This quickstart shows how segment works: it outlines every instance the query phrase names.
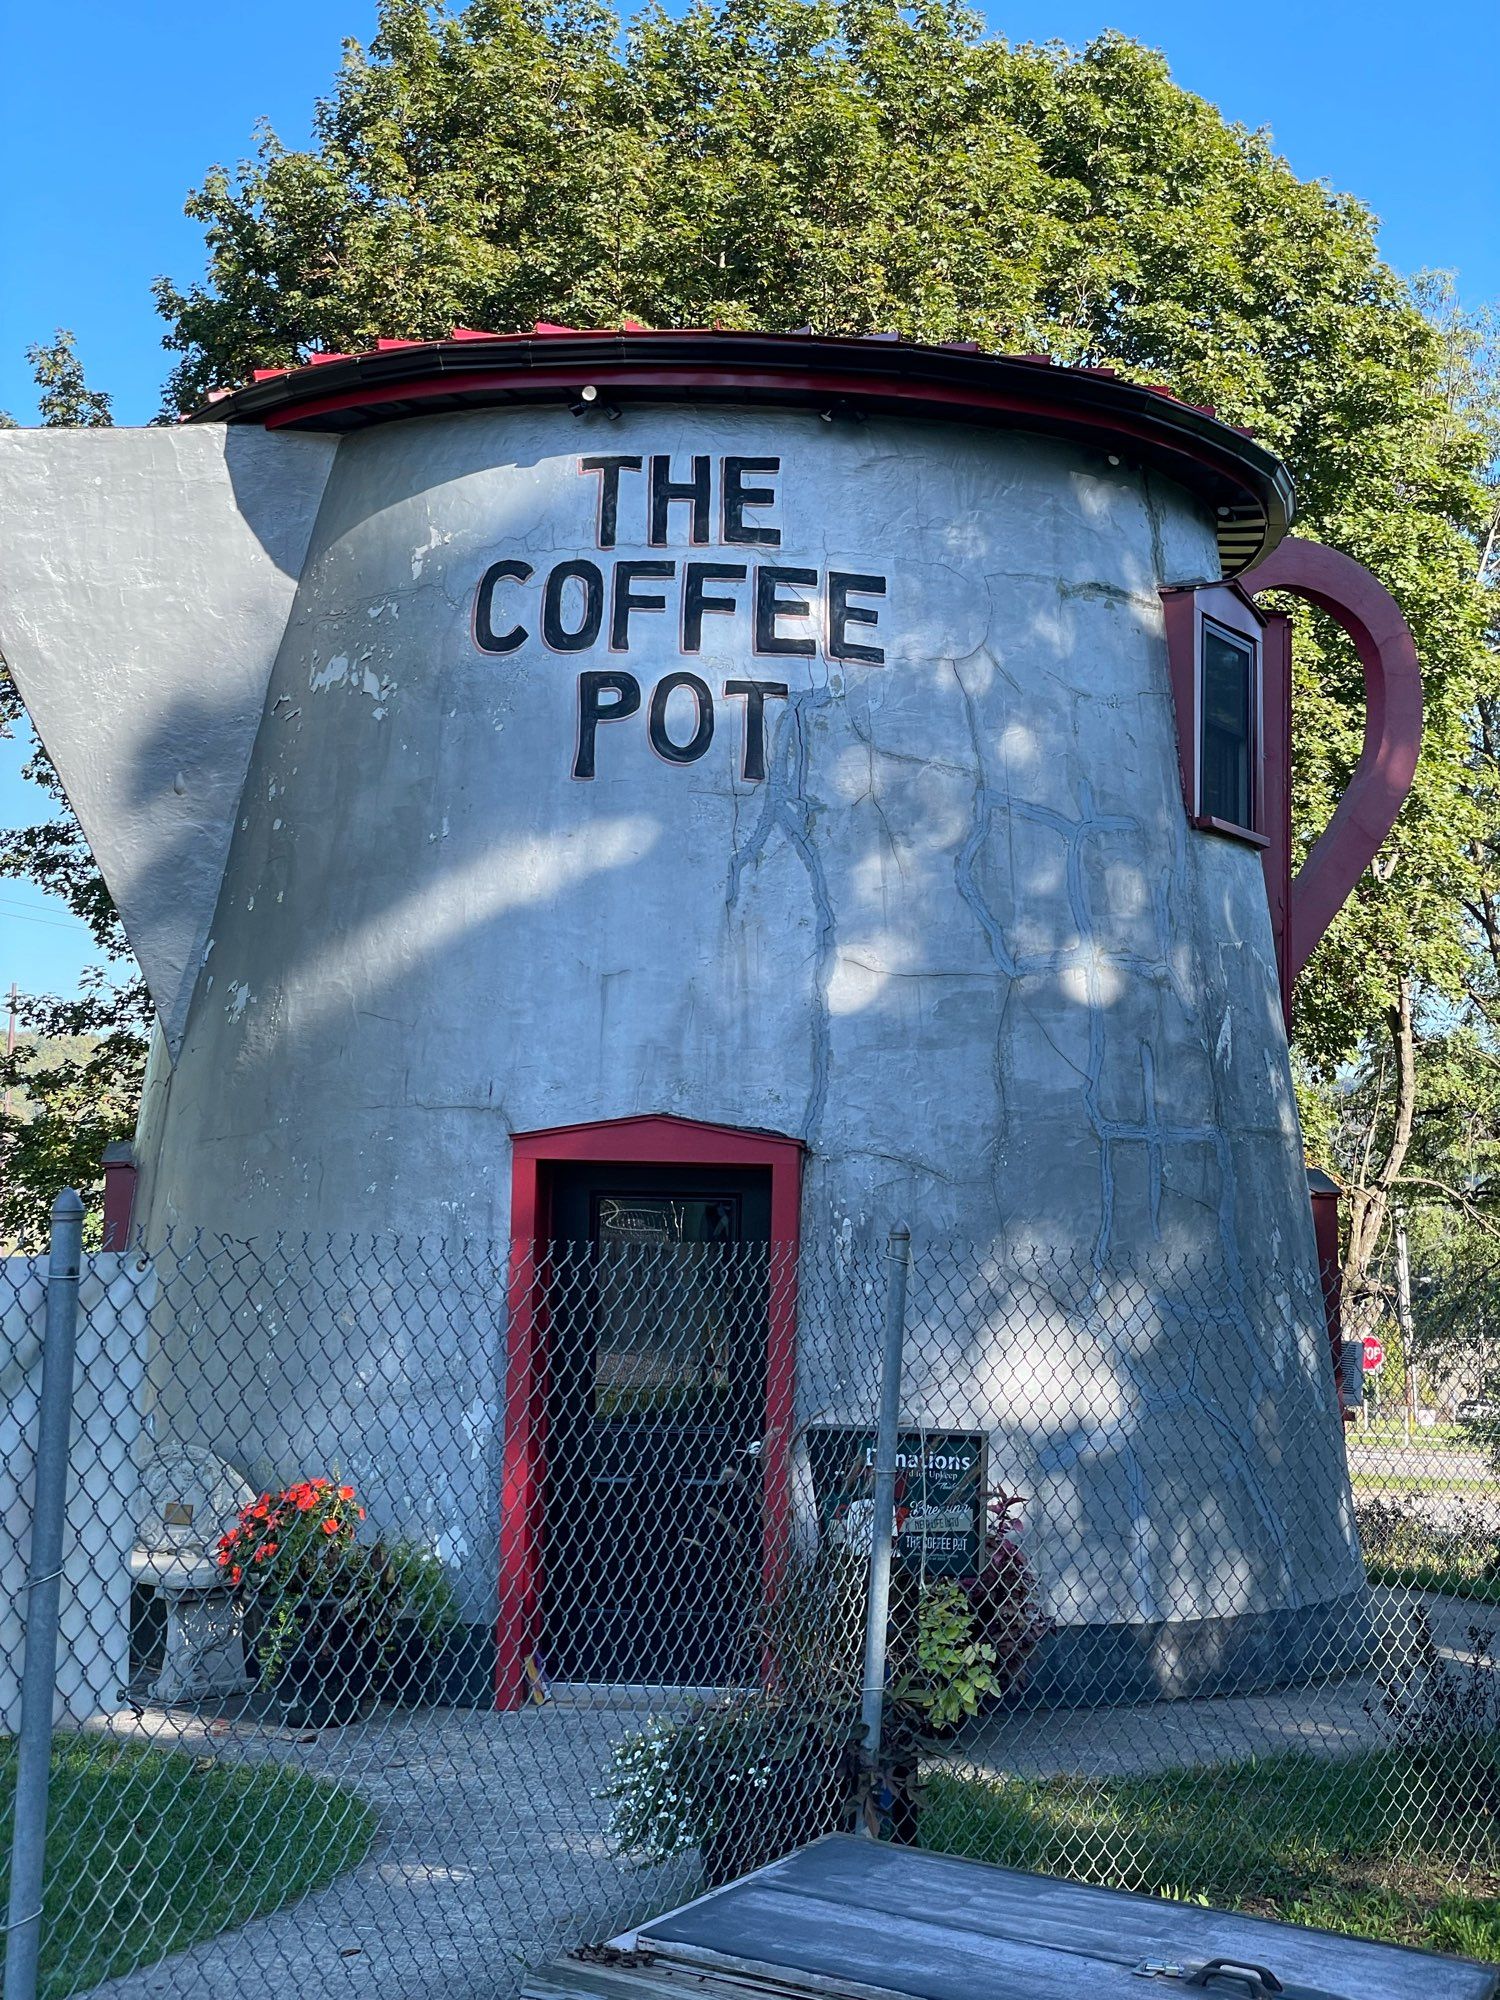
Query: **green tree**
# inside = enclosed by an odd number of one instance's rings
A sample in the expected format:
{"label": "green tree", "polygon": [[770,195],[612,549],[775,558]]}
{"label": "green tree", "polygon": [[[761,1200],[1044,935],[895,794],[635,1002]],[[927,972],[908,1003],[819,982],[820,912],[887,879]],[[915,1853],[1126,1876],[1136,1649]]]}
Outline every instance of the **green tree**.
{"label": "green tree", "polygon": [[[24,877],[53,892],[85,923],[105,959],[122,977],[96,970],[76,997],[25,995],[20,1018],[35,1032],[19,1038],[13,1054],[0,1053],[0,1083],[8,1106],[0,1115],[0,1240],[10,1249],[35,1250],[45,1241],[47,1214],[58,1188],[71,1183],[86,1195],[89,1236],[97,1242],[102,1212],[102,1152],[108,1143],[131,1134],[144,1064],[149,1003],[116,913],[50,761],[35,744],[24,770],[50,800],[50,817],[30,826],[0,832],[0,877]],[[87,387],[70,332],[59,330],[52,343],[29,349],[44,425],[109,425],[110,398]],[[0,660],[0,735],[11,737],[26,726],[19,697]]]}
{"label": "green tree", "polygon": [[51,343],[34,344],[26,351],[38,392],[38,415],[43,426],[106,427],[112,425],[112,400],[107,393],[89,390],[76,352],[74,335],[68,330],[58,328]]}
{"label": "green tree", "polygon": [[1303,1092],[1305,1126],[1318,1132],[1321,1155],[1338,1165],[1349,1192],[1349,1233],[1345,1272],[1354,1312],[1382,1310],[1381,1284],[1375,1263],[1395,1200],[1437,1212],[1418,1225],[1433,1242],[1441,1231],[1456,1258],[1494,1263],[1500,1231],[1500,789],[1500,704],[1495,681],[1500,642],[1500,324],[1494,311],[1465,312],[1446,274],[1426,274],[1417,284],[1417,298],[1441,342],[1438,382],[1455,434],[1479,441],[1481,459],[1470,548],[1478,647],[1471,706],[1444,747],[1450,783],[1462,800],[1462,815],[1451,824],[1460,848],[1456,865],[1423,881],[1422,854],[1411,855],[1408,815],[1375,872],[1394,871],[1397,890],[1413,881],[1434,900],[1432,930],[1442,953],[1405,966],[1383,1019],[1356,1041],[1351,1065],[1326,1064]]}

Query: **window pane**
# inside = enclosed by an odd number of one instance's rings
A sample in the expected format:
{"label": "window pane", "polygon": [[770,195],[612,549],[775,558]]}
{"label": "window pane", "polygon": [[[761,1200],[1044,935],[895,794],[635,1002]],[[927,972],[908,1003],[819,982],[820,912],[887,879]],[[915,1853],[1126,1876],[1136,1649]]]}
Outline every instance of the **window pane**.
{"label": "window pane", "polygon": [[644,1193],[619,1196],[604,1194],[597,1199],[594,1334],[596,1414],[604,1417],[694,1415],[711,1422],[732,1387],[736,1315],[749,1251],[740,1242],[738,1197],[711,1198]]}
{"label": "window pane", "polygon": [[1252,827],[1252,734],[1254,655],[1252,647],[1205,623],[1203,630],[1200,748],[1200,813],[1246,828]]}

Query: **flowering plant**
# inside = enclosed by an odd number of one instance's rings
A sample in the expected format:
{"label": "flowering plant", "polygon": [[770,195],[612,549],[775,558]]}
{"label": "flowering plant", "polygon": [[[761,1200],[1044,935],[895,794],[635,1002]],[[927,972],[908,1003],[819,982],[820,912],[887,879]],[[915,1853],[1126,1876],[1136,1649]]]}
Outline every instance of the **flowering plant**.
{"label": "flowering plant", "polygon": [[242,1511],[237,1524],[219,1539],[217,1561],[231,1585],[241,1588],[259,1615],[258,1653],[262,1685],[270,1687],[280,1679],[292,1653],[315,1633],[324,1635],[335,1620],[362,1640],[377,1638],[388,1622],[396,1589],[381,1548],[362,1548],[357,1541],[358,1526],[367,1517],[353,1486],[324,1477],[301,1481],[277,1493],[264,1493]]}
{"label": "flowering plant", "polygon": [[219,1538],[217,1565],[229,1571],[229,1583],[258,1589],[272,1585],[282,1589],[297,1575],[311,1579],[327,1572],[330,1554],[351,1548],[366,1509],[357,1504],[355,1487],[322,1478],[301,1482],[275,1495],[266,1492],[242,1511],[236,1526]]}
{"label": "flowering plant", "polygon": [[747,1692],[695,1704],[682,1715],[660,1717],[614,1746],[608,1778],[598,1796],[612,1805],[611,1836],[616,1851],[636,1855],[642,1865],[656,1865],[698,1848],[709,1887],[762,1864],[839,1824],[841,1740],[835,1741],[798,1707]]}

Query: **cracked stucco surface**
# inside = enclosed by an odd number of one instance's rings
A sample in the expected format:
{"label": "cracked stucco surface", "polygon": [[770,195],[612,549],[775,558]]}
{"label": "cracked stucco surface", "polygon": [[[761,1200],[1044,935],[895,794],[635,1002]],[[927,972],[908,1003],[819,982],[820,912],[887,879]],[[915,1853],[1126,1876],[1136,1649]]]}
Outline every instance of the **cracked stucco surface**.
{"label": "cracked stucco surface", "polygon": [[[1073,447],[951,426],[820,424],[815,414],[629,409],[607,428],[548,411],[471,414],[386,425],[340,443],[265,698],[213,923],[174,1072],[157,1052],[140,1136],[148,1226],[501,1235],[508,1218],[507,1133],[655,1111],[779,1130],[807,1141],[806,1235],[858,1242],[903,1217],[920,1238],[972,1245],[958,1360],[951,1302],[917,1300],[919,1347],[945,1340],[944,1379],[1013,1414],[996,1447],[1034,1491],[1060,1618],[1146,1621],[1317,1603],[1352,1586],[1348,1509],[1322,1356],[1311,1230],[1259,856],[1184,824],[1158,587],[1217,575],[1211,520],[1177,490]],[[778,563],[884,572],[883,667],[750,656],[745,619],[710,618],[699,658],[678,654],[674,617],[635,619],[631,653],[483,655],[469,634],[474,587],[489,561],[593,554],[597,481],[577,475],[579,453],[779,454]],[[578,670],[627,666],[644,686],[687,664],[712,685],[745,673],[790,682],[790,700],[769,706],[766,781],[739,778],[740,704],[723,701],[708,755],[678,768],[651,755],[641,719],[600,728],[595,781],[570,779]],[[402,1387],[403,1450],[445,1455],[482,1553],[492,1471],[473,1411],[499,1407],[491,1337]],[[1037,1250],[1065,1256],[1082,1293],[1026,1292],[1014,1263]],[[807,1313],[803,1339],[839,1375],[837,1331]],[[309,1368],[306,1436],[277,1439],[294,1454],[330,1414]],[[686,553],[631,545],[628,509],[615,557]],[[399,1504],[403,1476],[394,1444],[381,1479]],[[364,1331],[373,1375],[383,1339],[378,1312]],[[1168,1261],[1189,1260],[1200,1277],[1167,1282]]]}

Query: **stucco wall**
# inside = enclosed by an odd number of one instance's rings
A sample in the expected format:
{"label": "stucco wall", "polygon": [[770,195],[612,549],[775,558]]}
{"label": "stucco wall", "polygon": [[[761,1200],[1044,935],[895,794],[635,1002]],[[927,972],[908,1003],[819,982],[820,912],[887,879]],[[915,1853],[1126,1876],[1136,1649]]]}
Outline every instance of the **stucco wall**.
{"label": "stucco wall", "polygon": [[[809,1212],[881,1221],[903,1207],[934,1233],[1063,1241],[1106,1259],[1122,1240],[1225,1245],[1271,1189],[1271,1230],[1307,1232],[1259,858],[1183,825],[1157,585],[1216,573],[1210,522],[1174,491],[1042,442],[938,427],[822,425],[813,415],[630,412],[608,428],[548,412],[406,422],[343,441],[272,682],[172,1094],[171,1135],[145,1190],[152,1227],[218,1212],[231,1196],[242,1225],[320,1227],[504,1230],[507,1131],[660,1109],[796,1133],[812,1148]],[[684,659],[671,617],[636,617],[629,652],[482,654],[469,632],[476,583],[490,560],[593,553],[598,482],[576,470],[585,451],[725,452],[780,456],[777,562],[884,573],[884,667],[751,658],[743,619],[708,619],[700,658]],[[771,768],[763,785],[738,778],[735,702],[702,760],[677,768],[652,755],[642,718],[601,728],[596,779],[570,777],[579,669],[627,666],[645,685],[686,664],[715,684],[738,672],[788,680],[793,700],[767,705]],[[687,555],[683,519],[664,551],[633,541],[623,506],[619,556]]]}
{"label": "stucco wall", "polygon": [[[1211,518],[1182,492],[1104,454],[995,431],[766,411],[627,408],[617,422],[534,409],[402,421],[340,442],[266,693],[220,895],[174,1068],[155,1055],[139,1138],[147,1233],[349,1231],[492,1241],[509,1228],[508,1133],[656,1111],[795,1134],[809,1146],[803,1235],[831,1253],[905,1218],[921,1241],[957,1244],[969,1305],[960,1331],[916,1297],[914,1343],[949,1404],[1008,1413],[994,1440],[1037,1497],[1031,1534],[1060,1619],[1109,1626],[1288,1614],[1344,1595],[1358,1583],[1265,892],[1256,852],[1186,826],[1157,590],[1218,575]],[[313,1471],[337,1452],[393,1523],[428,1518],[438,1489],[475,1615],[490,1598],[503,1332],[491,1311],[439,1302],[425,1343],[391,1337],[400,1289],[339,1323],[337,1380],[319,1353],[323,1332],[258,1324],[280,1403],[219,1405],[192,1376],[174,1392],[206,1442],[260,1478]],[[883,664],[830,657],[826,631],[784,619],[775,633],[816,637],[812,657],[756,654],[743,582],[686,656],[676,600],[688,558],[790,567],[885,579],[844,636],[881,645]],[[624,647],[548,648],[538,635],[542,580],[561,559],[674,561],[667,611],[635,614]],[[668,509],[666,546],[648,543],[643,472],[622,475],[617,546],[600,548],[600,481],[579,459],[599,453],[710,460],[716,495],[699,544],[682,503]],[[647,740],[652,688],[686,668],[710,685],[718,727],[704,756],[673,764]],[[598,728],[596,775],[574,777],[581,672],[635,675],[642,711]],[[724,542],[725,456],[778,460],[772,504],[750,510],[777,546]],[[834,1322],[808,1303],[802,1329],[808,1414],[835,1378],[862,1395]],[[734,677],[787,683],[766,706],[766,777],[744,776],[745,702],[722,692]],[[498,560],[532,566],[496,587],[491,629],[532,635],[504,654],[475,644],[476,586]],[[1065,1258],[1082,1303],[1026,1296],[1015,1266],[1036,1250]],[[1133,1319],[1105,1308],[1132,1263]],[[667,715],[679,744],[693,722],[680,696]]]}

